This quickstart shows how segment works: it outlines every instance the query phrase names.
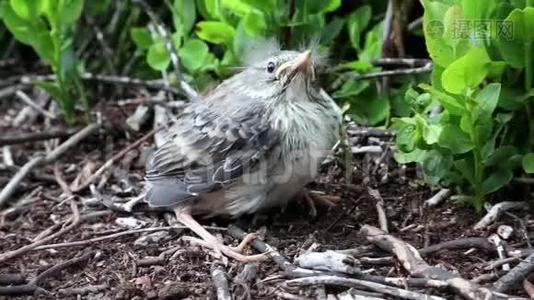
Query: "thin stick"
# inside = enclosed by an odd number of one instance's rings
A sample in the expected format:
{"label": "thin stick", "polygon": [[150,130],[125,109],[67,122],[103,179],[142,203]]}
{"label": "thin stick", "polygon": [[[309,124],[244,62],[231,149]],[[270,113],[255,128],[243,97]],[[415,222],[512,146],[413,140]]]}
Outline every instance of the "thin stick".
{"label": "thin stick", "polygon": [[50,119],[55,120],[56,116],[45,110],[37,104],[26,94],[22,91],[18,89],[15,93],[21,100],[38,112],[44,116]]}
{"label": "thin stick", "polygon": [[442,280],[448,283],[450,288],[465,298],[474,300],[485,299],[501,299],[503,298],[489,290],[465,279],[460,276],[436,267],[430,266],[427,262],[423,260],[419,252],[411,245],[399,239],[394,237],[375,227],[367,225],[363,225],[359,232],[368,239],[367,240],[375,244],[384,250],[393,253],[399,260],[402,265],[412,276],[425,278]]}
{"label": "thin stick", "polygon": [[443,188],[437,193],[433,196],[425,201],[424,204],[425,207],[432,207],[436,206],[442,202],[446,199],[451,195],[451,191],[452,190]]}
{"label": "thin stick", "polygon": [[217,299],[220,300],[231,300],[232,298],[231,294],[230,293],[228,282],[224,269],[220,264],[214,264],[212,267],[211,271],[211,275],[216,291]]}
{"label": "thin stick", "polygon": [[11,96],[12,95],[23,86],[21,85],[11,85],[4,88],[0,89],[0,99]]}
{"label": "thin stick", "polygon": [[324,284],[367,289],[384,294],[405,299],[420,300],[418,299],[439,300],[444,300],[446,299],[438,296],[428,295],[416,292],[406,290],[373,282],[358,279],[324,275],[322,276],[315,276],[293,279],[287,282],[288,285],[313,285]]}
{"label": "thin stick", "polygon": [[138,147],[144,142],[153,136],[156,132],[162,128],[162,127],[154,129],[133,143],[129,145],[116,154],[110,159],[107,161],[94,173],[82,183],[78,186],[73,188],[72,191],[76,193],[84,190],[107,170],[112,167],[114,163],[124,156],[128,152]]}
{"label": "thin stick", "polygon": [[530,273],[534,271],[534,254],[532,254],[522,261],[505,275],[500,278],[497,282],[495,282],[493,286],[496,291],[502,292],[506,292],[514,288],[520,284]]}
{"label": "thin stick", "polygon": [[22,167],[19,170],[15,175],[2,190],[0,193],[0,207],[6,205],[22,180],[32,171],[32,169],[40,165],[53,162],[66,152],[70,148],[77,144],[98,129],[99,125],[94,123],[87,126],[72,136],[49,153],[45,157],[39,156],[33,158]]}
{"label": "thin stick", "polygon": [[259,268],[258,264],[253,263],[249,263],[244,266],[242,271],[237,275],[233,281],[234,283],[233,294],[239,299],[252,299],[251,294],[250,288],[253,284],[257,274]]}
{"label": "thin stick", "polygon": [[[138,229],[134,229],[97,237],[89,239],[67,242],[53,244],[41,245],[32,250],[41,250],[50,249],[65,248],[79,246],[85,246],[93,244],[99,242],[111,239],[115,239],[119,237],[139,233],[149,232],[164,231],[172,230],[189,229],[185,226],[165,226],[161,227],[155,227]],[[227,229],[218,227],[211,227],[207,226],[204,228],[211,230],[216,230],[223,231]]]}
{"label": "thin stick", "polygon": [[382,71],[373,73],[361,74],[356,75],[352,73],[340,76],[337,80],[332,83],[331,88],[332,90],[336,90],[345,82],[349,80],[356,80],[373,79],[378,78],[395,76],[404,75],[412,75],[426,73],[431,72],[433,68],[433,64],[429,61],[427,64],[421,67],[403,69]]}
{"label": "thin stick", "polygon": [[16,190],[21,182],[33,169],[35,167],[39,165],[43,162],[44,158],[41,156],[37,156],[30,160],[20,168],[17,172],[10,180],[2,190],[0,193],[0,207],[6,205],[12,195]]}
{"label": "thin stick", "polygon": [[16,285],[12,286],[0,287],[0,295],[20,295],[25,294],[30,295],[45,291],[39,286],[43,280],[54,275],[67,268],[75,265],[79,265],[85,262],[91,258],[95,254],[92,252],[86,254],[79,257],[73,258],[55,265],[44,271],[38,275],[26,284],[22,285]]}
{"label": "thin stick", "polygon": [[52,151],[46,155],[45,160],[46,163],[50,163],[55,161],[61,156],[70,148],[76,145],[83,140],[94,133],[99,127],[99,124],[93,123],[88,125],[58,146]]}
{"label": "thin stick", "polygon": [[391,58],[383,57],[385,58],[380,58],[374,61],[373,60],[373,65],[382,66],[399,66],[401,65],[411,67],[415,67],[424,66],[431,61],[427,59],[407,58]]}
{"label": "thin stick", "polygon": [[7,133],[0,136],[0,146],[9,145],[40,141],[57,138],[65,138],[73,135],[77,130],[73,129],[66,130],[55,130],[44,132],[39,132],[23,133],[10,135]]}
{"label": "thin stick", "polygon": [[474,225],[474,230],[480,230],[484,228],[496,220],[500,216],[502,212],[509,210],[516,209],[525,209],[529,207],[526,202],[505,201],[496,204],[491,207],[488,212],[478,223]]}
{"label": "thin stick", "polygon": [[423,248],[418,250],[421,255],[426,256],[431,254],[442,250],[461,249],[465,249],[476,248],[492,254],[497,254],[496,246],[489,242],[487,238],[479,237],[472,237],[470,238],[463,238],[455,240],[447,241]]}
{"label": "thin stick", "polygon": [[70,219],[70,224],[53,234],[51,234],[39,240],[37,240],[30,244],[19,248],[15,250],[8,251],[0,254],[0,264],[5,262],[12,258],[25,254],[25,253],[34,249],[68,232],[79,225],[80,221],[80,216],[78,208],[76,203],[71,198],[70,204],[73,215]]}
{"label": "thin stick", "polygon": [[378,190],[370,188],[368,188],[368,192],[371,197],[375,199],[376,203],[376,208],[377,210],[380,227],[385,233],[389,232],[388,229],[386,213],[385,214],[384,206],[385,204],[383,199]]}
{"label": "thin stick", "polygon": [[[146,87],[151,89],[162,90],[173,93],[173,94],[180,95],[181,93],[174,88],[166,85],[160,80],[145,80],[123,76],[105,75],[86,73],[82,74],[82,79],[88,81],[96,81],[104,83],[125,85],[132,86],[139,86]],[[15,81],[19,81],[23,84],[32,85],[40,81],[51,81],[56,79],[56,75],[50,74],[48,75],[34,75],[30,76],[26,75],[19,78]]]}

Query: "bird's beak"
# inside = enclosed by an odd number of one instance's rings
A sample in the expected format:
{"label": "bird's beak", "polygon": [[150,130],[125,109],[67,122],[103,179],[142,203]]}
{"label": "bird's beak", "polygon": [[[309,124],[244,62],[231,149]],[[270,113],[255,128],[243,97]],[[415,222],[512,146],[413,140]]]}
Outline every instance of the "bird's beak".
{"label": "bird's beak", "polygon": [[275,74],[278,79],[282,73],[287,72],[287,76],[292,77],[299,71],[305,74],[313,74],[311,50],[307,50],[298,55],[294,60],[283,63],[285,64],[280,65]]}
{"label": "bird's beak", "polygon": [[311,50],[307,50],[302,53],[294,60],[293,65],[293,69],[298,70],[300,70],[304,72],[308,72],[310,69],[312,61],[311,56]]}

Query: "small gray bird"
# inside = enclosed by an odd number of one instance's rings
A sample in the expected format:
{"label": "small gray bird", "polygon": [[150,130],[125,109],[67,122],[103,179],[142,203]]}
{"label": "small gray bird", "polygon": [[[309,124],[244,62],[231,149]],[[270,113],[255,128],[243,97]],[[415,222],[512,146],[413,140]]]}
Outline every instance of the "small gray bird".
{"label": "small gray bird", "polygon": [[258,260],[265,257],[260,255],[247,256],[240,253],[244,245],[234,248],[224,245],[196,221],[191,215],[228,215],[233,217],[286,203],[304,188],[316,176],[319,166],[339,139],[341,112],[335,102],[316,84],[314,56],[310,50],[302,52],[277,50],[245,68],[241,72],[226,80],[201,99],[190,103],[177,118],[166,134],[165,143],[157,150],[146,166],[147,191],[146,200],[151,207],[173,207],[178,220],[202,238],[203,242],[218,252],[243,262]]}

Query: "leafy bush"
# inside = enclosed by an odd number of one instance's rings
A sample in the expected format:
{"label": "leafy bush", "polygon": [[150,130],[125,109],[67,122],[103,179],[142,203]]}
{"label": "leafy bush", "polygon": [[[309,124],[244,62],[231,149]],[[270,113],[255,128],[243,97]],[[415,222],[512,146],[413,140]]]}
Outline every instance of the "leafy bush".
{"label": "leafy bush", "polygon": [[56,83],[40,82],[39,86],[51,94],[57,101],[68,122],[73,122],[74,107],[77,98],[81,98],[83,103],[87,106],[83,85],[80,79],[80,66],[74,55],[73,35],[75,25],[82,12],[84,4],[83,0],[8,0],[0,2],[0,17],[17,40],[32,47],[43,61],[50,65],[56,76]]}
{"label": "leafy bush", "polygon": [[[346,55],[350,60],[341,66],[341,70],[332,75],[330,79],[334,80],[341,76],[350,77],[355,75],[373,72],[381,69],[373,66],[372,62],[381,56],[382,42],[382,21],[372,22],[372,5],[384,10],[386,1],[369,1],[370,5],[363,5],[346,16],[341,15],[341,0],[298,0],[294,1],[270,0],[265,1],[253,0],[175,0],[169,6],[173,22],[172,40],[187,74],[192,76],[197,87],[202,89],[214,80],[212,73],[218,78],[224,78],[235,72],[234,67],[240,65],[247,49],[256,41],[274,38],[282,42],[286,48],[300,48],[309,44],[311,40],[316,40],[318,50],[336,49],[336,62]],[[371,80],[346,80],[332,96],[340,102],[350,103],[352,108],[351,112],[363,123],[380,124],[388,119],[390,112],[390,103],[385,95],[381,95]],[[146,59],[151,68],[160,71],[167,70],[170,65],[170,57],[163,38],[154,31],[150,32],[147,27],[136,27],[131,29],[131,35],[137,47],[137,52],[146,55]],[[335,40],[339,37],[341,42],[336,44]]]}
{"label": "leafy bush", "polygon": [[462,198],[480,211],[486,196],[500,189],[511,181],[514,173],[521,165],[522,159],[525,171],[532,172],[534,167],[533,154],[527,154],[534,144],[534,126],[531,115],[533,92],[532,87],[534,29],[534,7],[524,7],[524,1],[472,1],[468,0],[440,1],[423,0],[424,12],[424,32],[428,51],[434,63],[431,85],[423,84],[407,91],[405,98],[413,111],[413,116],[398,119],[394,125],[399,131],[397,142],[399,150],[396,157],[401,162],[421,162],[427,181],[433,184],[460,185],[471,195]]}

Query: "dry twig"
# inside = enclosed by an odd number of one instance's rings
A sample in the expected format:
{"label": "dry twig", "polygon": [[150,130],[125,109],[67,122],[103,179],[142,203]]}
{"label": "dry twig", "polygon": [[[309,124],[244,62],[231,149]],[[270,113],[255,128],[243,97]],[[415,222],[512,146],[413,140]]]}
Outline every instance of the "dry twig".
{"label": "dry twig", "polygon": [[435,195],[428,199],[424,202],[424,206],[428,207],[432,207],[436,206],[448,198],[451,194],[451,190],[449,189],[444,188],[439,191]]}
{"label": "dry twig", "polygon": [[249,300],[252,299],[251,293],[250,289],[256,277],[259,268],[257,264],[253,263],[249,263],[244,266],[243,270],[239,273],[233,281],[234,282],[233,293],[237,299],[245,299]]}
{"label": "dry twig", "polygon": [[509,201],[505,201],[496,204],[491,207],[488,212],[474,227],[475,230],[480,230],[484,228],[496,220],[500,215],[503,212],[514,209],[524,209],[528,208],[527,203],[523,202]]}
{"label": "dry twig", "polygon": [[520,284],[530,273],[534,271],[534,254],[532,254],[522,261],[505,275],[501,277],[498,281],[493,284],[494,290],[501,292],[506,292],[514,288]]}
{"label": "dry twig", "polygon": [[53,234],[51,234],[40,239],[36,240],[32,243],[21,247],[15,250],[8,251],[0,254],[0,264],[4,263],[10,259],[24,254],[40,246],[45,244],[50,241],[68,232],[79,225],[80,221],[80,216],[78,208],[76,203],[71,198],[70,204],[73,216],[69,219],[66,223],[70,222],[70,224]]}
{"label": "dry twig", "polygon": [[378,190],[370,188],[368,188],[368,192],[371,197],[376,201],[376,208],[377,210],[380,227],[385,233],[389,232],[388,230],[387,219],[386,214],[384,208],[385,204],[383,199]]}
{"label": "dry twig", "polygon": [[321,284],[342,286],[367,289],[384,294],[404,299],[410,299],[417,300],[421,299],[436,300],[444,300],[446,299],[438,296],[428,295],[416,292],[406,290],[373,282],[358,279],[324,275],[322,276],[316,276],[293,279],[286,282],[290,285],[317,285]]}
{"label": "dry twig", "polygon": [[107,170],[112,167],[114,163],[115,163],[126,154],[133,149],[137,148],[144,142],[154,135],[157,131],[161,129],[160,127],[149,132],[139,139],[133,143],[129,145],[116,154],[111,158],[104,163],[101,167],[82,183],[80,185],[73,188],[72,192],[76,193],[84,190]]}
{"label": "dry twig", "polygon": [[397,257],[404,268],[413,276],[441,280],[447,282],[450,288],[467,299],[479,300],[482,299],[506,299],[507,297],[499,295],[486,288],[482,287],[446,270],[428,265],[422,258],[419,252],[411,245],[399,239],[392,236],[373,226],[365,225],[361,228],[360,233],[367,238],[367,240],[377,245],[382,249],[392,253]]}
{"label": "dry twig", "polygon": [[41,293],[48,293],[40,287],[40,283],[47,278],[55,275],[61,271],[67,268],[75,265],[79,265],[84,263],[92,257],[95,253],[91,252],[83,255],[79,257],[73,258],[55,265],[44,271],[28,282],[27,284],[6,286],[0,287],[0,295],[22,295],[24,294],[29,295]]}
{"label": "dry twig", "polygon": [[[186,229],[189,227],[181,226],[165,226],[161,227],[156,227],[136,229],[128,230],[107,235],[97,237],[89,239],[53,244],[41,245],[32,250],[56,249],[61,248],[79,246],[84,246],[107,240],[111,239],[115,239],[122,236],[134,234],[139,233],[149,232],[164,231],[173,230]],[[212,230],[226,230],[225,228],[217,227],[213,227],[205,226],[205,228]]]}
{"label": "dry twig", "polygon": [[2,190],[0,193],[0,207],[4,206],[8,202],[22,180],[37,166],[53,162],[55,161],[69,149],[93,133],[99,128],[98,124],[90,124],[72,136],[45,156],[36,156],[29,161],[22,167],[19,170],[15,175]]}
{"label": "dry twig", "polygon": [[19,98],[29,106],[47,118],[54,120],[56,117],[46,110],[42,108],[30,98],[27,94],[20,90],[17,90],[15,93]]}
{"label": "dry twig", "polygon": [[217,300],[231,300],[232,298],[230,292],[227,278],[223,266],[215,262],[212,267],[211,272],[211,276],[216,290]]}
{"label": "dry twig", "polygon": [[495,254],[497,253],[496,247],[486,238],[480,237],[473,237],[469,238],[463,238],[455,240],[442,242],[431,246],[420,249],[417,251],[423,256],[427,256],[436,252],[444,250],[465,249],[476,248],[484,251],[488,253]]}
{"label": "dry twig", "polygon": [[65,138],[70,136],[76,132],[76,129],[69,129],[65,130],[52,130],[44,132],[37,132],[14,134],[5,134],[0,137],[0,146],[9,145],[40,141],[45,140],[57,138]]}

